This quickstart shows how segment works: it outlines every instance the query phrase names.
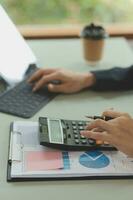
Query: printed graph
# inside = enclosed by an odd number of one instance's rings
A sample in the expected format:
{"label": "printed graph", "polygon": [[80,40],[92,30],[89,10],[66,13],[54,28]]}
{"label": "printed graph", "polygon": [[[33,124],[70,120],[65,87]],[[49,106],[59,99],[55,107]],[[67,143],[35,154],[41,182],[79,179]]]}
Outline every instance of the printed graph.
{"label": "printed graph", "polygon": [[109,165],[110,162],[108,157],[101,152],[99,151],[86,151],[88,152],[84,152],[81,156],[80,154],[79,161],[79,163],[83,166],[89,168],[95,168],[95,169],[99,168],[103,168]]}

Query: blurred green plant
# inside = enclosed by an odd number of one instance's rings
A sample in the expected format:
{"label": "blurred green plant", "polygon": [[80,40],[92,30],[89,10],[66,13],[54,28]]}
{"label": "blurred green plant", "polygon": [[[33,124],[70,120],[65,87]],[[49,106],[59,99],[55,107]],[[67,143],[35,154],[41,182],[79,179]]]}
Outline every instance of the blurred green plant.
{"label": "blurred green plant", "polygon": [[115,0],[117,1],[111,0],[0,0],[1,3],[5,8],[15,23],[20,24],[55,24],[59,23],[68,24],[74,24],[94,22],[106,23],[125,22],[132,22],[133,20],[132,7],[133,9],[133,0]]}

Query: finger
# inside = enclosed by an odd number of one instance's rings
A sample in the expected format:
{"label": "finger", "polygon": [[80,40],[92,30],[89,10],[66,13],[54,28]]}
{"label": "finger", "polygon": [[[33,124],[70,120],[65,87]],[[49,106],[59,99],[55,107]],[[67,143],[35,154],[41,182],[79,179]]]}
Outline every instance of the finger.
{"label": "finger", "polygon": [[52,92],[64,92],[64,85],[62,84],[57,85],[53,84],[48,84],[48,90]]}
{"label": "finger", "polygon": [[110,135],[105,131],[101,132],[87,131],[83,131],[79,132],[82,133],[80,134],[88,138],[92,138],[92,139],[105,141],[109,142],[110,140]]}
{"label": "finger", "polygon": [[34,73],[32,74],[28,80],[29,84],[30,83],[40,78],[43,74],[43,71],[44,70],[40,69],[38,70]]}
{"label": "finger", "polygon": [[128,114],[126,113],[120,112],[112,110],[106,110],[108,111],[104,111],[102,115],[104,116],[108,116],[114,118],[116,118],[124,115],[124,116]]}
{"label": "finger", "polygon": [[55,72],[56,69],[40,69],[34,73],[28,80],[29,83],[33,82],[39,79],[44,75],[47,75],[51,73]]}
{"label": "finger", "polygon": [[102,132],[103,130],[99,128],[95,128],[93,129],[92,130],[92,131],[97,132]]}
{"label": "finger", "polygon": [[[101,128],[95,128],[91,130],[94,131],[98,132],[103,131]],[[85,128],[85,130],[89,129],[88,124]]]}
{"label": "finger", "polygon": [[103,130],[110,131],[111,131],[112,127],[112,125],[108,122],[100,119],[96,119],[98,120],[95,120],[88,125],[87,128],[89,130],[96,128],[99,128]]}
{"label": "finger", "polygon": [[52,73],[52,74],[44,76],[38,81],[36,83],[33,88],[33,91],[37,91],[39,89],[43,87],[48,83],[51,81],[59,79],[58,78],[58,74],[56,73]]}

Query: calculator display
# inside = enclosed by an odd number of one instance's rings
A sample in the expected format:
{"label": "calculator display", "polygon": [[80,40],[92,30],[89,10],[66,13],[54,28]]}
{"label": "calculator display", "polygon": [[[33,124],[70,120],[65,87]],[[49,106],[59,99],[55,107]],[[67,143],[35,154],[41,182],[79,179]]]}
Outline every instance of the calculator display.
{"label": "calculator display", "polygon": [[63,143],[63,139],[62,130],[60,124],[58,120],[49,120],[49,134],[50,142],[53,143]]}

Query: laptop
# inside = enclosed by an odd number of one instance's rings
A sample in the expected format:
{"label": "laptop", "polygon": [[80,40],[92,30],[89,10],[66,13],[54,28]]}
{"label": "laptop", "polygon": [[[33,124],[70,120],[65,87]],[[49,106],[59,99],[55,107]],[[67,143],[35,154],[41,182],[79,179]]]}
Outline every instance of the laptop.
{"label": "laptop", "polygon": [[36,93],[32,93],[32,86],[27,83],[27,78],[38,69],[37,64],[37,60],[34,54],[18,31],[13,23],[1,5],[0,6],[0,62],[0,112],[6,113],[14,115],[25,118],[30,118],[52,99],[57,95],[49,92],[46,87],[45,87]]}

